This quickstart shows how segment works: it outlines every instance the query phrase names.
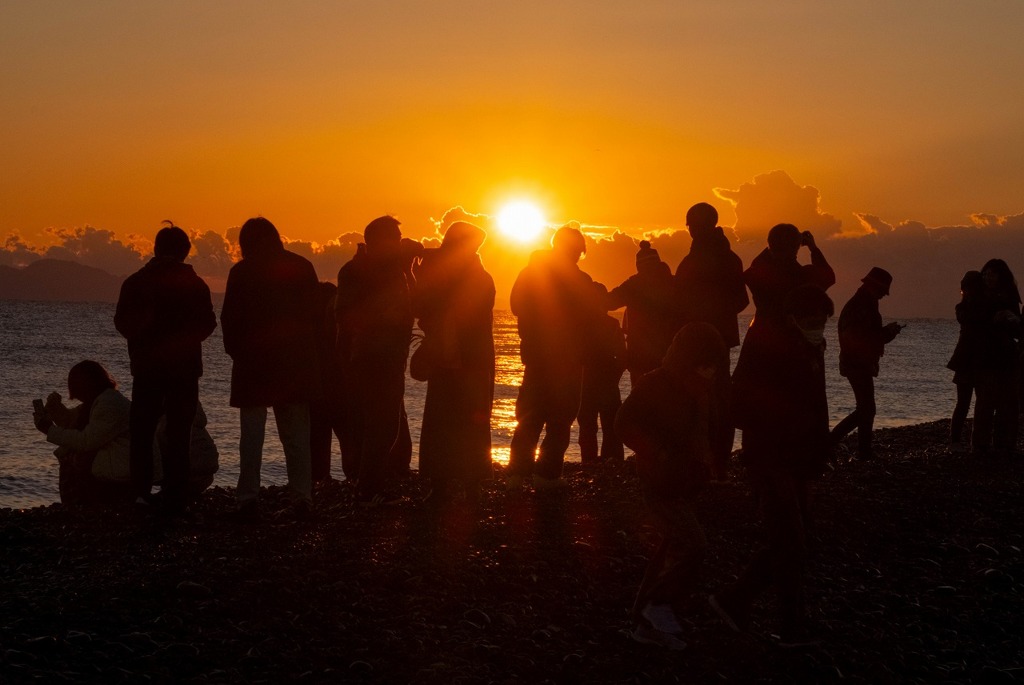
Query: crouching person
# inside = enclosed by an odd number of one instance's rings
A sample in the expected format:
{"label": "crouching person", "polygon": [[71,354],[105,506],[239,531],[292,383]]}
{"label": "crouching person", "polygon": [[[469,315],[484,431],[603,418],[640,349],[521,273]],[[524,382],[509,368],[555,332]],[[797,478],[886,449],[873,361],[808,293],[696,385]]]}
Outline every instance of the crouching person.
{"label": "crouching person", "polygon": [[[93,360],[85,360],[73,365],[68,374],[68,392],[71,400],[77,400],[79,404],[67,407],[58,392],[51,392],[45,402],[40,401],[33,415],[34,424],[56,448],[54,453],[59,463],[59,491],[61,503],[67,505],[117,506],[129,503],[136,498],[130,480],[130,400],[117,389],[117,383],[105,367]],[[189,503],[194,500],[213,482],[213,475],[218,469],[218,450],[206,427],[206,416],[199,404],[191,433],[191,459],[187,494]],[[167,451],[166,415],[159,422],[154,443],[153,484],[163,486],[161,452]]]}
{"label": "crouching person", "polygon": [[694,588],[706,548],[706,538],[694,511],[694,500],[710,478],[712,459],[709,440],[710,396],[715,375],[727,371],[720,368],[722,359],[727,359],[725,344],[716,329],[708,323],[692,323],[683,327],[675,336],[659,368],[643,376],[622,405],[616,420],[616,430],[625,444],[634,450],[644,500],[662,535],[660,546],[649,561],[632,610],[635,626],[632,637],[639,642],[658,644],[670,649],[683,649],[686,645],[679,635],[682,631],[673,606]]}

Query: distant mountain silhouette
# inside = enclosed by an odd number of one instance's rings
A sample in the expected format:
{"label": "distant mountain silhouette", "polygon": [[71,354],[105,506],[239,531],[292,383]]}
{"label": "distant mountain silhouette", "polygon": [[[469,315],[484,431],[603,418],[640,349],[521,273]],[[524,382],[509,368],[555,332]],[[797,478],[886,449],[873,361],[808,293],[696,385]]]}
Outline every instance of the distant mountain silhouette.
{"label": "distant mountain silhouette", "polygon": [[41,259],[23,268],[0,266],[0,299],[36,300],[45,301],[94,301],[113,302],[117,301],[123,277],[115,276],[100,269],[65,260]]}

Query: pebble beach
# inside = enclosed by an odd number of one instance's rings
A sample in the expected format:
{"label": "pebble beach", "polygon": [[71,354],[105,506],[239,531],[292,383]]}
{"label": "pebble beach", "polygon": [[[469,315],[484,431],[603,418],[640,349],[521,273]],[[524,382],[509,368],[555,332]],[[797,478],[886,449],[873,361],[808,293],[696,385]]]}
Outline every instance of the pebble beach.
{"label": "pebble beach", "polygon": [[823,645],[801,651],[784,651],[775,646],[773,600],[756,605],[751,630],[737,636],[720,623],[707,605],[706,595],[735,577],[760,539],[756,503],[738,467],[732,481],[710,485],[697,506],[710,543],[701,588],[679,612],[688,649],[673,653],[630,640],[628,610],[657,536],[647,520],[630,460],[589,470],[566,464],[571,490],[565,495],[506,494],[502,469],[485,489],[478,512],[461,500],[434,511],[419,503],[423,488],[415,473],[403,486],[404,501],[392,507],[368,510],[354,507],[348,487],[337,482],[316,492],[316,518],[299,522],[289,515],[281,488],[264,490],[262,517],[247,524],[231,519],[234,501],[230,487],[206,492],[193,521],[163,524],[133,510],[95,511],[56,506],[0,511],[0,681],[7,683],[327,683],[668,683],[738,682],[992,683],[1024,680],[1024,498],[1024,459],[980,460],[947,450],[945,421],[876,431],[876,462],[840,461],[816,484],[806,589],[811,616],[822,628]]}

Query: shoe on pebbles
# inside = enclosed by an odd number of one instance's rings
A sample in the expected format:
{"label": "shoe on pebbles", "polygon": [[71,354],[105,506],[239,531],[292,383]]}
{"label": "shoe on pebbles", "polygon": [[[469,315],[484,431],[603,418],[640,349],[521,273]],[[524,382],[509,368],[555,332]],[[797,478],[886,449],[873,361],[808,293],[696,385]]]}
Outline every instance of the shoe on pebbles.
{"label": "shoe on pebbles", "polygon": [[657,630],[664,633],[675,634],[681,634],[683,630],[670,604],[657,604],[649,603],[641,610],[641,615]]}
{"label": "shoe on pebbles", "polygon": [[660,631],[655,628],[641,622],[636,625],[634,629],[630,634],[631,638],[638,643],[656,645],[674,651],[680,651],[685,649],[687,645],[683,640],[674,635]]}

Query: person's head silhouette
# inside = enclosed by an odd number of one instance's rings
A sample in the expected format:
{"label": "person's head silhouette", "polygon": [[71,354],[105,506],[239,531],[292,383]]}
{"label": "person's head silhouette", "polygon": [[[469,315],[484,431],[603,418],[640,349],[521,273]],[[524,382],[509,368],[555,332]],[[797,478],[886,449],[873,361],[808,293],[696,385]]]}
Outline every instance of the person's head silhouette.
{"label": "person's head silhouette", "polygon": [[69,395],[71,399],[87,403],[91,402],[105,390],[117,387],[117,383],[105,368],[97,362],[92,360],[83,360],[72,367],[69,372],[67,381]]}
{"label": "person's head silhouette", "polygon": [[554,253],[560,257],[574,264],[578,262],[582,255],[586,254],[586,244],[585,239],[582,233],[578,228],[567,224],[557,229],[552,237],[551,243]]}
{"label": "person's head silhouette", "polygon": [[445,232],[441,245],[442,249],[456,253],[475,253],[481,246],[486,238],[486,233],[481,229],[473,224],[461,221],[457,221],[451,224]]}
{"label": "person's head silhouette", "polygon": [[171,259],[178,261],[185,261],[191,249],[191,242],[184,230],[176,226],[170,220],[164,220],[166,226],[160,229],[156,235],[154,242],[154,256]]}
{"label": "person's head silhouette", "polygon": [[875,297],[879,299],[890,294],[891,285],[893,278],[889,272],[879,267],[873,267],[869,272],[862,280],[865,288]]}
{"label": "person's head silhouette", "polygon": [[802,235],[800,231],[796,226],[786,223],[776,224],[769,232],[767,240],[769,249],[773,255],[782,259],[795,259],[802,242]]}
{"label": "person's head silhouette", "polygon": [[702,202],[694,205],[687,211],[686,218],[686,223],[692,239],[699,239],[707,235],[717,226],[718,218],[718,212],[713,206],[707,203]]}
{"label": "person's head silhouette", "polygon": [[280,236],[275,226],[268,220],[262,217],[254,217],[244,223],[239,234],[239,244],[243,259],[258,257],[280,251],[284,249]]}
{"label": "person's head silhouette", "polygon": [[364,229],[364,240],[367,255],[373,257],[393,255],[397,255],[400,248],[402,236],[399,221],[390,215],[386,215],[377,218],[370,222]]}

